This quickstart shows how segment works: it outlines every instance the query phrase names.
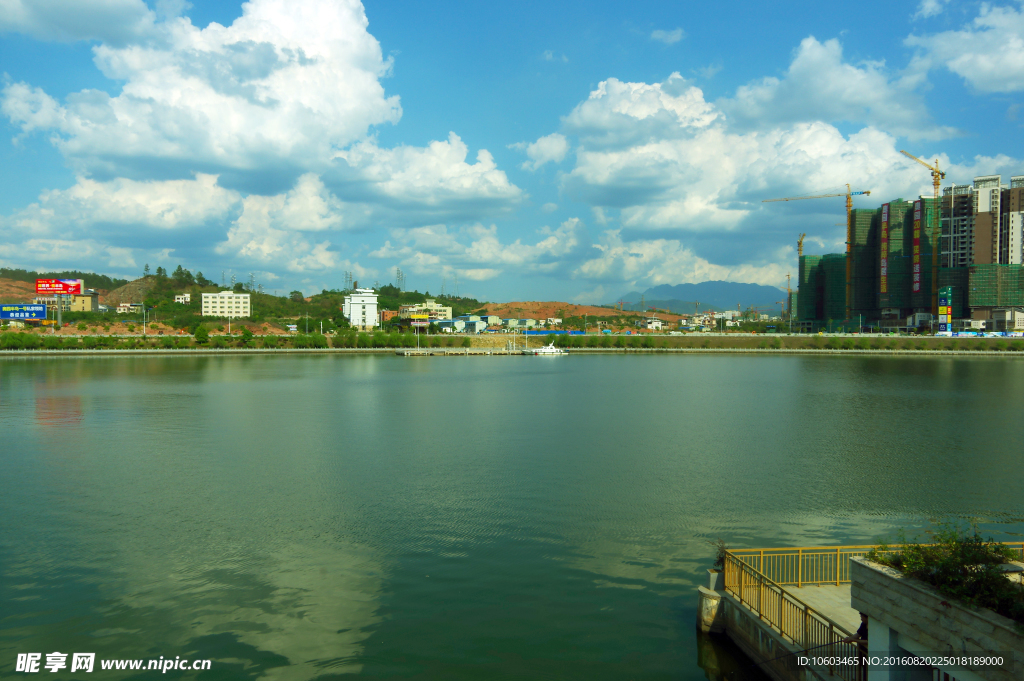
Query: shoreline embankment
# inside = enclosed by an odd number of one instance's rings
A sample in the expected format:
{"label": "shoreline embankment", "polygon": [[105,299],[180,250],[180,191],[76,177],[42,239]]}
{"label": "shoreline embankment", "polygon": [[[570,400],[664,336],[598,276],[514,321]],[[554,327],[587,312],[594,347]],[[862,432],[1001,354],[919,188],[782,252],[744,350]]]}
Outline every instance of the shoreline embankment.
{"label": "shoreline embankment", "polygon": [[[903,356],[1006,357],[1018,357],[1024,359],[1024,352],[1009,350],[889,349],[739,348],[568,348],[569,355],[626,354],[665,355],[696,354],[850,355],[892,357]],[[355,354],[394,355],[411,348],[212,348],[178,349],[151,348],[141,349],[50,350],[46,349],[12,350],[0,350],[0,358],[137,356],[142,357],[174,356],[236,355]],[[417,356],[533,356],[502,352],[488,352],[481,348],[472,348],[467,351],[457,348],[424,348],[425,353]]]}

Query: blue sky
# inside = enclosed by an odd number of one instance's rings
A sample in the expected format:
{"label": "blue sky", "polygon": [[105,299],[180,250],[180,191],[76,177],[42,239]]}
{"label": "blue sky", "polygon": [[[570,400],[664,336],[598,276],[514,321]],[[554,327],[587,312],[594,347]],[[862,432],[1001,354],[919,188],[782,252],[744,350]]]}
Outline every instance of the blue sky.
{"label": "blue sky", "polygon": [[321,0],[253,0],[247,3],[122,0],[0,0],[0,265],[38,269],[82,269],[135,278],[146,264],[255,278],[268,290],[340,288],[348,270],[362,283],[391,282],[400,266],[411,289],[454,291],[488,300],[540,299],[606,303],[628,290],[713,279],[780,285],[796,270],[795,236],[806,231],[809,253],[843,250],[843,199],[761,204],[761,199],[837,191],[846,182],[873,193],[854,204],[866,207],[931,191],[928,172],[899,153],[900,148],[941,163],[955,183],[984,174],[1023,175],[1024,4],[931,1],[833,6],[821,3],[527,2],[506,3]]}

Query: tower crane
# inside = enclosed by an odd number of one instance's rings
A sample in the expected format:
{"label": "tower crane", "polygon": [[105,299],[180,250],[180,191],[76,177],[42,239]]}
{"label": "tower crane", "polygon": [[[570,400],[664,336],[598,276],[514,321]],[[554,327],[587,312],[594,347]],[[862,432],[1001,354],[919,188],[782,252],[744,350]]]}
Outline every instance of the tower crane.
{"label": "tower crane", "polygon": [[900,150],[902,154],[916,161],[930,170],[932,175],[935,204],[932,211],[931,239],[932,243],[932,302],[931,306],[933,318],[937,318],[938,310],[938,259],[941,254],[941,249],[939,245],[939,233],[940,190],[941,182],[947,174],[940,170],[937,158],[933,166],[904,150]]}
{"label": "tower crane", "polygon": [[846,319],[851,319],[852,313],[852,197],[858,195],[870,195],[871,190],[857,191],[852,191],[849,183],[846,183],[847,192],[809,196],[780,198],[763,200],[762,202],[773,202],[825,198],[846,196],[847,227],[846,248]]}
{"label": "tower crane", "polygon": [[798,257],[803,257],[803,242],[806,236],[806,233],[801,233],[798,238],[797,244],[798,246]]}

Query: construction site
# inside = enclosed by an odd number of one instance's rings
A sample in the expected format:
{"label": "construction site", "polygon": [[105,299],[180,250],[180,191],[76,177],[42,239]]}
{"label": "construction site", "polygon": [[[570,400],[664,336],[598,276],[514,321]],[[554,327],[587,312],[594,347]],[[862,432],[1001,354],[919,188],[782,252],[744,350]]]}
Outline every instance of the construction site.
{"label": "construction site", "polygon": [[971,185],[940,186],[946,174],[934,166],[903,152],[932,171],[934,195],[910,200],[897,198],[872,209],[853,209],[852,197],[871,194],[870,190],[851,190],[841,193],[766,200],[785,201],[846,196],[847,224],[846,252],[821,255],[803,254],[804,234],[798,238],[798,290],[790,295],[789,308],[797,327],[804,331],[912,331],[943,333],[965,330],[1008,331],[1024,329],[1024,174],[1011,177],[1009,185],[1003,184],[999,175],[976,177]]}

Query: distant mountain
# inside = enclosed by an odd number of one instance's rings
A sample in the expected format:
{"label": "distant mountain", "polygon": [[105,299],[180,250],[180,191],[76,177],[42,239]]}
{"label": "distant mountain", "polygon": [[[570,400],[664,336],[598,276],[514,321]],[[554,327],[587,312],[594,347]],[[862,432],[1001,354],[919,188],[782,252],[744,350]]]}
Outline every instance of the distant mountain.
{"label": "distant mountain", "polygon": [[641,297],[648,308],[666,309],[676,313],[694,313],[698,302],[702,310],[715,310],[736,309],[738,303],[744,310],[748,307],[777,307],[777,303],[785,298],[784,290],[771,286],[721,281],[708,281],[695,284],[661,285],[648,289],[642,293],[634,291],[626,294],[608,303],[616,306],[622,300],[624,309],[640,310]]}

